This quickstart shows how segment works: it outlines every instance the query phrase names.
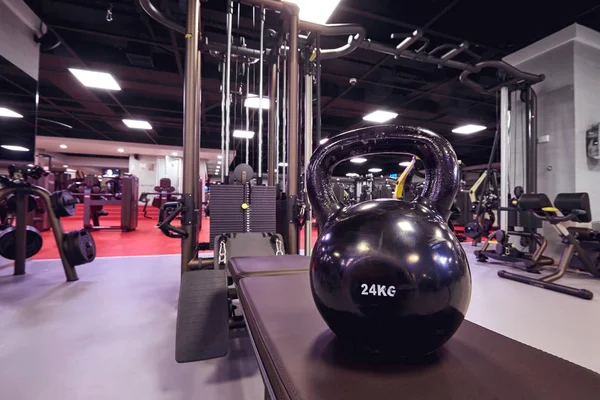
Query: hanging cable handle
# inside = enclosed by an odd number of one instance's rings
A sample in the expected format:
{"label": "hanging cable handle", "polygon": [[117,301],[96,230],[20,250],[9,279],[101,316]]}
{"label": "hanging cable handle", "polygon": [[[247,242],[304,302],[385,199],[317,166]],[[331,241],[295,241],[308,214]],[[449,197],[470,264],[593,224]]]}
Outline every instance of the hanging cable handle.
{"label": "hanging cable handle", "polygon": [[[475,65],[476,70],[472,72],[467,70],[463,71],[460,76],[460,81],[474,90],[481,93],[491,95],[503,87],[513,85],[521,82],[525,82],[531,85],[541,82],[545,79],[545,75],[543,74],[538,75],[524,72],[514,67],[503,61],[492,60],[481,62]],[[479,73],[485,68],[492,68],[497,70],[506,74],[507,80],[496,85],[487,88],[472,79],[470,75]]]}
{"label": "hanging cable handle", "polygon": [[[170,224],[183,210],[184,206],[182,202],[166,202],[161,208],[159,216],[160,220],[157,227],[162,231],[162,233],[171,238],[188,238],[188,233],[182,228]],[[172,209],[163,221],[164,211],[170,208]]]}
{"label": "hanging cable handle", "polygon": [[308,42],[311,42],[313,37],[318,33],[322,36],[339,36],[348,35],[348,43],[345,45],[337,48],[327,49],[321,49],[321,59],[332,59],[347,56],[357,49],[364,40],[366,36],[366,31],[363,26],[356,24],[327,24],[323,25],[304,21],[300,21],[299,28],[311,32],[307,39]]}

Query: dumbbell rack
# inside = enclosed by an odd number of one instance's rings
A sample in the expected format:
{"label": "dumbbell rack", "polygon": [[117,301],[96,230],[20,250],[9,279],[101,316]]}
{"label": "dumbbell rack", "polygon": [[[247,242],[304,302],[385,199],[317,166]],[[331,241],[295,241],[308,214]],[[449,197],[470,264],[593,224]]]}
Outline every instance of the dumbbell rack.
{"label": "dumbbell rack", "polygon": [[74,281],[79,280],[74,266],[70,263],[63,246],[65,234],[60,219],[54,214],[51,195],[47,190],[38,186],[25,183],[16,186],[10,187],[5,187],[0,190],[0,198],[4,198],[12,195],[16,196],[16,224],[15,228],[16,240],[14,266],[14,275],[24,275],[26,271],[25,267],[26,259],[26,240],[27,228],[26,219],[28,211],[28,203],[25,198],[29,195],[39,196],[43,200],[49,219],[56,242],[61,260],[63,265],[67,281]]}

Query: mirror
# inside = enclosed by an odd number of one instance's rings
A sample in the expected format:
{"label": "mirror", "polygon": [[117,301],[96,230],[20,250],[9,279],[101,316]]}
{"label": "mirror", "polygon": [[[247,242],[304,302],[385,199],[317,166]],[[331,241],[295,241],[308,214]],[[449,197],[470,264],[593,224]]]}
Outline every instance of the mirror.
{"label": "mirror", "polygon": [[0,55],[0,163],[7,164],[16,163],[33,163],[35,156],[35,143],[37,108],[37,81]]}

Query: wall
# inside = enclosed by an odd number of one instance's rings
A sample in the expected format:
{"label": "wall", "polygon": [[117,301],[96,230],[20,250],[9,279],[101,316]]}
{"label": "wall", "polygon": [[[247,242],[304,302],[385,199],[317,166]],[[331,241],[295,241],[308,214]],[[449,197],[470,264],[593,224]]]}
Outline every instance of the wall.
{"label": "wall", "polygon": [[0,0],[0,43],[0,54],[16,66],[25,72],[37,81],[39,72],[39,46],[33,39],[34,34],[41,23],[40,19],[34,14],[22,0]]}
{"label": "wall", "polygon": [[134,156],[130,156],[129,163],[129,172],[139,178],[139,192],[154,192],[154,187],[157,186],[159,178],[157,176],[158,158],[151,156],[138,156],[137,161]]}
{"label": "wall", "polygon": [[585,132],[594,124],[600,123],[600,49],[581,43],[575,42],[575,49],[575,122],[575,129],[574,152],[575,166],[577,173],[575,177],[577,192],[585,191],[589,193],[591,202],[592,216],[595,220],[600,220],[600,161],[589,159],[586,154],[585,141]]}

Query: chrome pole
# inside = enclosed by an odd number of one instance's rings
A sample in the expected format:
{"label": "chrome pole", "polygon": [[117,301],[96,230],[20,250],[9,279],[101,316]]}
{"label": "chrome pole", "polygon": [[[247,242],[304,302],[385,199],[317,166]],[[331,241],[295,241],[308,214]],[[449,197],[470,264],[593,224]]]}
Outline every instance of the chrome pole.
{"label": "chrome pole", "polygon": [[260,36],[260,49],[259,72],[259,106],[258,111],[259,115],[258,130],[258,175],[259,181],[262,176],[262,161],[263,139],[263,114],[262,110],[263,92],[263,85],[264,63],[264,30],[265,18],[266,14],[263,6],[261,9]]}
{"label": "chrome pole", "polygon": [[227,42],[226,57],[226,80],[225,84],[226,92],[226,102],[225,106],[226,110],[225,121],[225,132],[226,136],[225,141],[225,153],[224,168],[221,169],[224,170],[225,179],[228,179],[229,175],[229,167],[230,163],[229,156],[229,152],[231,132],[231,117],[230,113],[231,103],[231,56],[232,36],[233,14],[233,1],[228,1],[227,21],[226,25],[227,30],[227,34],[226,38]]}

